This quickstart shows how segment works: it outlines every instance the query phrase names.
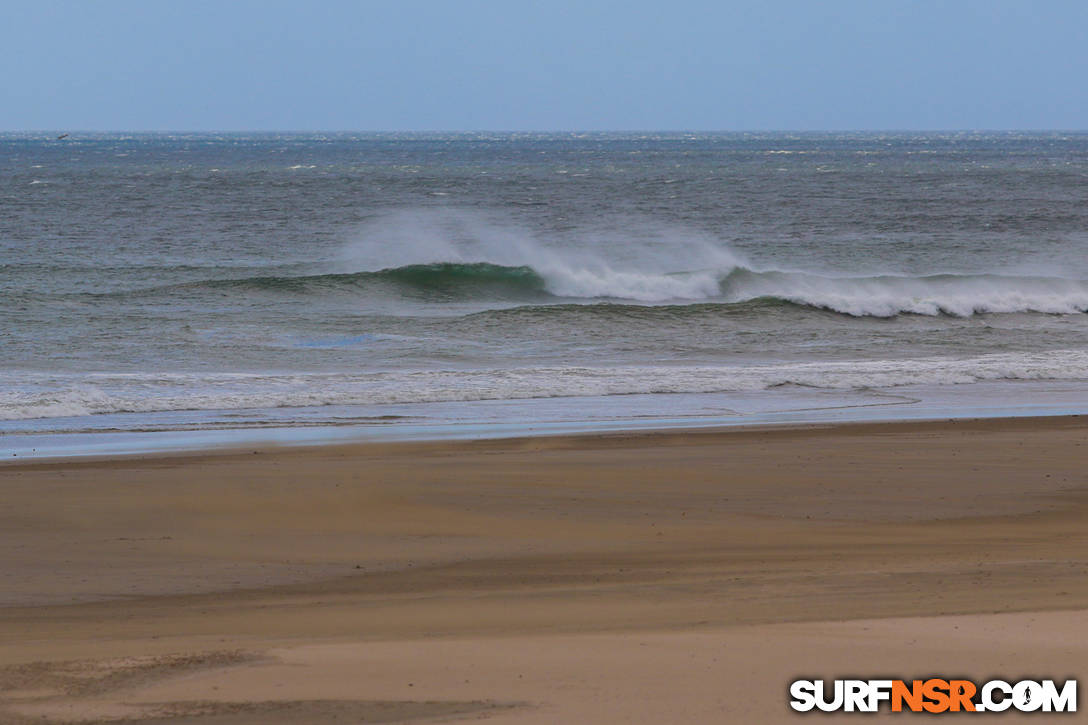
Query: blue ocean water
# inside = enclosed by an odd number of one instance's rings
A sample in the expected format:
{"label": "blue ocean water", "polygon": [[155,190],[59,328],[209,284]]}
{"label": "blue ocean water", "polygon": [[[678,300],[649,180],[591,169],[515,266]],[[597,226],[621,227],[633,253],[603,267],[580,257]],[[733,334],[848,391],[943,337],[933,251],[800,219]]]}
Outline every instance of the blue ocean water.
{"label": "blue ocean water", "polygon": [[639,396],[638,414],[695,415],[704,396],[815,393],[831,399],[890,394],[909,386],[953,386],[993,398],[995,385],[1047,380],[1080,388],[1088,374],[1088,134],[309,134],[141,135],[76,133],[65,139],[31,134],[0,134],[0,426],[6,434],[121,429],[192,429],[428,420],[440,404],[548,399],[584,417],[584,401]]}

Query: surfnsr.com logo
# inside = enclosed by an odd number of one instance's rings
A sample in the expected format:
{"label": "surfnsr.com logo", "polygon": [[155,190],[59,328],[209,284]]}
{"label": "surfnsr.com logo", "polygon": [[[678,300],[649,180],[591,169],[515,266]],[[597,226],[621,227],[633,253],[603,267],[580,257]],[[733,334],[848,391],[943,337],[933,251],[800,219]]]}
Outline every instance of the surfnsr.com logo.
{"label": "surfnsr.com logo", "polygon": [[968,680],[931,678],[924,680],[879,679],[797,680],[790,684],[790,707],[796,711],[850,712],[871,713],[886,707],[892,712],[916,712],[935,713],[958,712],[1000,712],[1012,709],[1027,713],[1077,712],[1077,679],[1067,680],[1059,686],[1054,680],[1024,680],[1012,683],[996,679],[979,684]]}

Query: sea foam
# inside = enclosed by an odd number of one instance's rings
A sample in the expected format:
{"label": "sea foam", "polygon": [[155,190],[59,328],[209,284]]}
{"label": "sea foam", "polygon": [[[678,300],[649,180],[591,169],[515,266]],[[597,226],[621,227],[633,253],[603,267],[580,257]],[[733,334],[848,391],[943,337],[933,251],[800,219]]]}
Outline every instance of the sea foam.
{"label": "sea foam", "polygon": [[1088,350],[1059,350],[1035,353],[991,354],[962,359],[936,357],[892,360],[858,360],[740,365],[651,366],[560,366],[427,371],[293,374],[190,373],[26,375],[17,380],[0,378],[0,420],[92,415],[103,413],[191,410],[227,410],[263,408],[444,402],[666,393],[703,393],[757,391],[790,384],[832,390],[891,388],[907,385],[943,385],[1006,380],[1088,380]]}

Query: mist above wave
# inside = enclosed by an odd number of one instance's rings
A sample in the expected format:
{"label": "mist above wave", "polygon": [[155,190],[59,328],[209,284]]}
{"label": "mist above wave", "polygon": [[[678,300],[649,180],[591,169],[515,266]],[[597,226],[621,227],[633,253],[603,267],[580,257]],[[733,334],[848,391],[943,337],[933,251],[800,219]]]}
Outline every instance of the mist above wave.
{"label": "mist above wave", "polygon": [[658,273],[553,265],[542,269],[528,265],[504,266],[488,262],[444,262],[412,265],[359,273],[215,280],[183,286],[187,289],[211,288],[219,292],[261,291],[271,293],[314,294],[353,292],[364,295],[431,301],[509,301],[542,304],[605,301],[648,304],[693,305],[718,304],[724,308],[759,301],[773,301],[860,317],[892,317],[900,314],[969,316],[974,314],[1027,312],[1070,314],[1088,311],[1088,281],[1054,277],[987,274],[946,274],[911,277],[891,275],[844,277],[775,270],[759,270],[738,266],[725,270],[711,269],[692,272]]}
{"label": "mist above wave", "polygon": [[646,219],[605,219],[597,226],[582,226],[561,232],[549,232],[545,241],[526,225],[476,210],[444,208],[401,210],[379,215],[359,232],[359,240],[346,248],[343,264],[357,265],[365,271],[394,269],[417,264],[482,263],[508,267],[530,267],[543,281],[543,289],[552,296],[575,299],[619,299],[646,302],[707,299],[719,296],[719,277],[747,263],[743,257],[707,233]]}
{"label": "mist above wave", "polygon": [[[575,228],[546,243],[524,225],[469,209],[403,209],[377,215],[361,230],[359,240],[345,250],[345,263],[365,265],[354,281],[372,284],[379,277],[408,285],[392,292],[411,295],[421,292],[441,292],[452,297],[536,301],[543,295],[558,298],[551,302],[588,301],[619,301],[652,304],[716,303],[731,304],[773,300],[855,316],[889,317],[901,314],[969,316],[978,313],[1034,312],[1064,314],[1088,311],[1088,281],[1018,274],[972,273],[913,275],[865,275],[770,268],[756,264],[708,233],[643,218],[603,217],[599,226]],[[429,275],[414,275],[425,267]]]}
{"label": "mist above wave", "polygon": [[[444,209],[404,210],[376,215],[333,265],[347,270],[315,274],[267,275],[188,282],[107,294],[125,296],[190,294],[211,291],[218,295],[356,295],[363,299],[445,302],[556,304],[604,302],[660,305],[718,304],[726,314],[730,305],[770,301],[861,317],[891,317],[902,314],[970,316],[974,314],[1027,312],[1069,314],[1088,311],[1088,281],[1057,276],[1002,273],[987,271],[932,274],[851,274],[844,270],[783,269],[753,263],[721,241],[700,232],[644,220],[570,229],[543,243],[523,225],[490,218],[479,211]],[[859,269],[875,266],[859,248]]]}

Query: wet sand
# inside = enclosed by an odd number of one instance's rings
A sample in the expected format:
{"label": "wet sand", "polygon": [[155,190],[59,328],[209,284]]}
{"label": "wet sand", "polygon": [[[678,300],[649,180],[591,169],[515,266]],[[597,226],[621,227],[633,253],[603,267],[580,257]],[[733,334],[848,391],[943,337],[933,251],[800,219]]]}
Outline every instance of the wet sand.
{"label": "wet sand", "polygon": [[787,685],[795,677],[959,675],[977,679],[1081,675],[1088,648],[1080,635],[1088,625],[1088,417],[1058,417],[618,434],[466,442],[370,444],[190,455],[2,464],[0,475],[0,721],[190,723],[421,722],[484,718],[492,722],[773,722],[789,720]]}

